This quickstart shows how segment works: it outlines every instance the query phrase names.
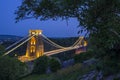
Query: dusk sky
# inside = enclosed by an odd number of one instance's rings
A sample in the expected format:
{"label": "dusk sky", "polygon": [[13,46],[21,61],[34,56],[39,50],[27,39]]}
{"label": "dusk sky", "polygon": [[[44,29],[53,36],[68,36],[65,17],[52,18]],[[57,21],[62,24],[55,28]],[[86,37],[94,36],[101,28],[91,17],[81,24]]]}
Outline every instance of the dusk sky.
{"label": "dusk sky", "polygon": [[68,26],[66,21],[62,21],[60,18],[58,21],[46,20],[48,21],[41,21],[34,19],[30,19],[21,21],[17,23],[15,23],[15,17],[16,15],[14,13],[16,9],[17,11],[17,7],[20,5],[22,0],[0,0],[0,35],[3,34],[11,35],[24,36],[28,35],[28,31],[31,29],[39,29],[43,30],[43,34],[49,37],[67,37],[78,36],[77,31],[78,33],[78,27],[77,29],[78,23],[79,22],[75,19],[70,19],[68,22]]}

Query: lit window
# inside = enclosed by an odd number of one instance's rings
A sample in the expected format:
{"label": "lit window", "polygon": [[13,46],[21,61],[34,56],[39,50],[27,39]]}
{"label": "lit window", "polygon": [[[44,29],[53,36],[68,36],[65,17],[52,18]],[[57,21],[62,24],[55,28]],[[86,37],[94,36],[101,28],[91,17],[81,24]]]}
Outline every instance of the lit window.
{"label": "lit window", "polygon": [[35,47],[33,46],[32,45],[30,50],[32,54],[32,52],[35,52]]}
{"label": "lit window", "polygon": [[32,34],[35,34],[35,32],[32,32]]}

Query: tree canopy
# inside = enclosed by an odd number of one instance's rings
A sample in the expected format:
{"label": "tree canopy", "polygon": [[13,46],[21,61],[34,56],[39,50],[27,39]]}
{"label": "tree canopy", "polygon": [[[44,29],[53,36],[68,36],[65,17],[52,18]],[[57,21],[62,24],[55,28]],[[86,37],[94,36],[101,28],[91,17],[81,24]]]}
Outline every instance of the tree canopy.
{"label": "tree canopy", "polygon": [[37,59],[36,60],[34,65],[33,72],[35,74],[42,74],[46,73],[46,71],[48,67],[48,63],[49,57],[45,56],[42,56]]}
{"label": "tree canopy", "polygon": [[[107,63],[103,60],[110,61],[111,64],[112,63],[114,62],[115,65],[119,65],[119,58],[116,56],[120,56],[119,52],[120,50],[120,0],[23,0],[21,6],[18,7],[18,10],[15,11],[16,17],[16,21],[33,18],[41,20],[46,20],[51,19],[56,20],[60,19],[67,20],[70,18],[75,18],[78,20],[80,28],[81,26],[82,28],[82,30],[80,30],[80,33],[84,32],[85,30],[87,31],[89,35],[90,43],[88,43],[92,45],[92,47],[99,58],[106,64]],[[113,60],[113,62],[112,62],[111,57]],[[110,65],[109,67],[111,67]]]}
{"label": "tree canopy", "polygon": [[0,57],[0,80],[17,80],[18,79],[25,74],[27,68],[26,65],[15,58],[11,57],[13,58],[6,56],[2,57]]}
{"label": "tree canopy", "polygon": [[[16,16],[17,14],[16,21],[17,21],[25,19],[34,18],[41,20],[46,20],[51,19],[56,20],[60,18],[62,19],[77,18],[78,22],[79,20],[80,25],[83,29],[79,32],[83,32],[83,30],[87,30],[90,35],[90,36],[95,37],[95,40],[93,40],[93,44],[96,44],[99,48],[99,43],[101,47],[112,47],[115,43],[119,42],[120,36],[120,0],[23,0],[21,6],[18,7],[18,10],[15,11]],[[103,45],[106,44],[105,46]]]}
{"label": "tree canopy", "polygon": [[0,56],[3,55],[4,51],[5,51],[5,47],[1,45],[0,46]]}
{"label": "tree canopy", "polygon": [[18,7],[18,10],[16,12],[17,15],[16,20],[19,20],[29,18],[34,18],[42,20],[52,19],[51,18],[54,20],[58,19],[59,18],[65,19],[71,17],[76,17],[76,16],[78,12],[78,10],[77,10],[80,3],[81,5],[82,1],[82,0],[81,1],[77,0],[23,0],[22,5]]}
{"label": "tree canopy", "polygon": [[50,58],[49,63],[50,70],[53,72],[55,72],[61,68],[61,64],[59,59],[57,58]]}

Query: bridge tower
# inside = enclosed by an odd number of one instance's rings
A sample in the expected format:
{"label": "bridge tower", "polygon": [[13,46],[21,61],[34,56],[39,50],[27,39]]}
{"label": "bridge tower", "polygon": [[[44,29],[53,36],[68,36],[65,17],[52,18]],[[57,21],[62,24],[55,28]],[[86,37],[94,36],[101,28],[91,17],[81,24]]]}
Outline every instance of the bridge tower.
{"label": "bridge tower", "polygon": [[41,33],[42,35],[42,30],[29,30],[29,36],[36,35],[34,36],[28,41],[27,46],[26,53],[26,57],[31,58],[32,59],[37,58],[43,55],[44,51],[43,42],[42,43],[42,38]]}

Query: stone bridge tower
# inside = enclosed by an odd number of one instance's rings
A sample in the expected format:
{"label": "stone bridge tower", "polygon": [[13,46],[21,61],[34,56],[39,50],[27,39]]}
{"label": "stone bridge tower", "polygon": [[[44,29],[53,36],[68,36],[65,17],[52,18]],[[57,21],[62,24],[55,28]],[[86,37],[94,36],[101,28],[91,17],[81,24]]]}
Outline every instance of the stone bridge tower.
{"label": "stone bridge tower", "polygon": [[42,39],[41,33],[42,35],[42,30],[29,30],[29,36],[36,35],[32,37],[28,42],[26,52],[26,57],[28,57],[32,59],[37,58],[43,55],[44,51],[44,49]]}

